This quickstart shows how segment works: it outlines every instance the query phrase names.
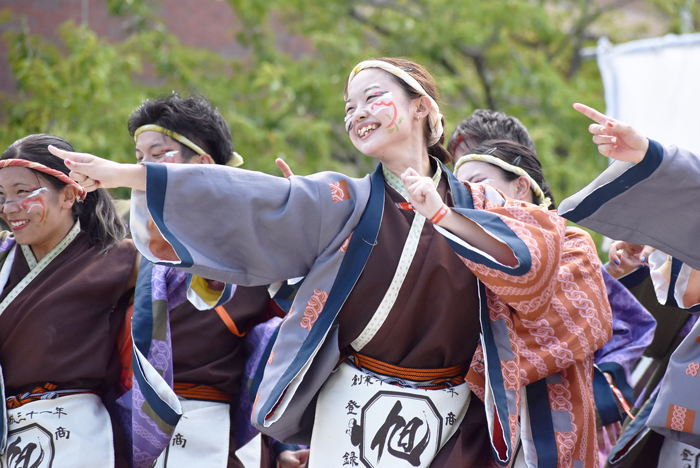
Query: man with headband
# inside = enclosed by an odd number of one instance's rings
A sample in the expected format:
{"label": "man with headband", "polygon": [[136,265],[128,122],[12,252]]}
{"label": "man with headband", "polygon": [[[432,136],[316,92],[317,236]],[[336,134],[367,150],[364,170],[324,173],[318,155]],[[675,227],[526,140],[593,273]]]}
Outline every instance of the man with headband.
{"label": "man with headband", "polygon": [[[243,336],[257,324],[271,317],[270,300],[266,287],[236,287],[194,278],[188,279],[185,272],[143,260],[141,267],[133,323],[135,346],[165,378],[174,380],[174,391],[181,403],[183,416],[171,433],[172,437],[155,466],[180,467],[229,468],[242,466],[234,451],[251,437],[245,369],[248,352]],[[136,158],[138,162],[189,164],[212,164],[238,166],[244,161],[234,150],[228,125],[216,109],[202,96],[181,97],[175,93],[163,98],[146,101],[130,115],[128,128],[135,141]],[[155,405],[141,387],[154,384],[138,377],[135,391],[132,417],[134,461],[136,466],[149,466],[161,448],[152,446],[153,434],[143,433],[152,415],[146,407]],[[171,368],[162,363],[170,360],[166,350],[170,344],[172,348]],[[160,283],[168,286],[164,297],[158,296]],[[276,444],[275,448],[280,451],[296,447]],[[265,449],[261,467],[269,463]]]}

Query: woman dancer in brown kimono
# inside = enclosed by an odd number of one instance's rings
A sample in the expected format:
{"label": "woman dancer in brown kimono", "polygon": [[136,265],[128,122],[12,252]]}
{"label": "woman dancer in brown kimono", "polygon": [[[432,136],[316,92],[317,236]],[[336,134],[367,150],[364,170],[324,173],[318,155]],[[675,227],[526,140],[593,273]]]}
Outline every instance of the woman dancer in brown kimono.
{"label": "woman dancer in brown kimono", "polygon": [[102,403],[119,379],[121,367],[117,351],[117,341],[133,291],[137,253],[131,241],[124,239],[126,229],[115,209],[110,195],[103,189],[88,194],[69,177],[62,161],[48,152],[47,146],[52,145],[69,151],[73,148],[59,137],[48,135],[31,135],[13,143],[4,153],[0,161],[0,205],[3,217],[13,232],[3,232],[0,247],[0,353],[6,411],[1,422],[8,431],[0,464],[5,467],[127,467],[123,437]]}

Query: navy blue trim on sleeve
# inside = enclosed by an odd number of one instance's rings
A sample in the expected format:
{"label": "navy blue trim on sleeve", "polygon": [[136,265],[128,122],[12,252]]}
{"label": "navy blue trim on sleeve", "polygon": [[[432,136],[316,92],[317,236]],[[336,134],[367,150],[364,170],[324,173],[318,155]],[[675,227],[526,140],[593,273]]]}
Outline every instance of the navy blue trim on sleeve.
{"label": "navy blue trim on sleeve", "polygon": [[370,254],[377,242],[377,238],[383,215],[385,191],[381,163],[370,177],[371,187],[369,201],[353,234],[322,312],[318,318],[294,359],[270,393],[269,397],[260,409],[257,422],[263,426],[267,414],[272,410],[282,396],[288,385],[306,363],[333,324],[341,307],[354,287],[365,266]]}
{"label": "navy blue trim on sleeve", "polygon": [[135,290],[132,317],[132,339],[133,343],[146,358],[151,347],[153,325],[152,300],[152,275],[153,263],[144,257],[142,257],[139,268]]}
{"label": "navy blue trim on sleeve", "polygon": [[455,206],[471,209],[474,208],[472,194],[463,183],[456,178],[457,177],[442,164],[442,171],[446,174],[448,182],[452,195]]}
{"label": "navy blue trim on sleeve", "polygon": [[277,305],[281,309],[287,314],[291,309],[295,295],[304,280],[302,280],[294,284],[289,284],[288,280],[285,280],[277,292],[272,299]]}
{"label": "navy blue trim on sleeve", "polygon": [[252,379],[249,386],[249,397],[250,401],[255,401],[259,386],[262,380],[266,363],[267,363],[273,347],[275,343],[283,322],[281,322],[271,336],[267,345],[261,356],[258,366]]}
{"label": "navy blue trim on sleeve", "polygon": [[580,204],[572,210],[566,213],[561,215],[573,222],[577,223],[583,219],[587,218],[597,211],[602,205],[623,193],[633,186],[649,177],[660,165],[663,159],[663,147],[657,142],[653,140],[649,140],[649,148],[643,160],[626,171],[614,180],[600,187],[584,198]]}
{"label": "navy blue trim on sleeve", "polygon": [[146,382],[140,362],[137,358],[135,348],[133,354],[133,373],[134,379],[138,384],[140,390],[148,404],[154,412],[156,416],[166,423],[174,428],[180,420],[181,415],[176,412],[164,401],[160,397],[148,382]]}
{"label": "navy blue trim on sleeve", "polygon": [[449,239],[445,238],[458,255],[469,260],[506,273],[515,276],[521,276],[530,271],[532,260],[527,246],[507,225],[500,217],[493,213],[474,209],[473,200],[471,193],[464,184],[460,181],[443,165],[442,169],[446,174],[455,205],[454,210],[476,223],[484,229],[497,236],[500,240],[505,242],[513,252],[519,263],[515,268],[498,263]]}
{"label": "navy blue trim on sleeve", "polygon": [[[682,261],[672,257],[672,264],[669,284],[669,288],[666,303],[665,305],[680,308],[676,300],[675,295],[675,291],[678,278],[679,275],[684,263]],[[700,304],[696,305],[683,310],[685,310],[690,313],[697,314],[700,312]]]}
{"label": "navy blue trim on sleeve", "polygon": [[166,403],[161,398],[146,380],[139,361],[136,356],[136,348],[147,359],[152,340],[153,320],[152,277],[153,263],[144,257],[142,257],[137,278],[133,308],[132,323],[132,336],[133,346],[132,357],[134,378],[138,385],[141,392],[148,403],[158,417],[171,426],[176,426],[181,416]]}
{"label": "navy blue trim on sleeve", "polygon": [[665,306],[679,307],[675,298],[675,290],[678,277],[680,272],[683,265],[683,262],[675,258],[672,258],[671,265],[671,269],[669,285]]}
{"label": "navy blue trim on sleeve", "polygon": [[648,266],[640,267],[626,275],[617,279],[620,283],[628,289],[634,288],[643,282],[650,274],[650,270]]}
{"label": "navy blue trim on sleeve", "polygon": [[482,264],[490,268],[501,271],[514,276],[522,276],[526,274],[530,271],[532,263],[530,252],[526,245],[507,225],[499,216],[493,213],[479,210],[459,208],[452,208],[457,212],[471,220],[503,242],[511,249],[519,263],[516,267],[511,267],[497,262],[446,237],[445,238],[458,255],[476,263]]}
{"label": "navy blue trim on sleeve", "polygon": [[650,429],[646,427],[646,423],[655,404],[658,397],[658,392],[647,401],[636,415],[636,417],[623,432],[616,444],[613,448],[608,457],[608,463],[614,466],[621,462],[627,454],[633,453],[633,447],[639,443],[644,443],[644,436],[650,432]]}
{"label": "navy blue trim on sleeve", "polygon": [[613,377],[616,386],[620,391],[631,408],[635,404],[634,391],[627,380],[624,368],[619,364],[615,362],[604,362],[595,365],[602,371],[610,373]]}
{"label": "navy blue trim on sleeve", "polygon": [[558,455],[550,402],[549,399],[546,379],[542,379],[526,386],[526,392],[530,421],[532,437],[534,443],[537,456],[538,468],[556,468],[558,465]]}
{"label": "navy blue trim on sleeve", "polygon": [[501,368],[501,363],[498,352],[498,346],[495,339],[489,313],[488,303],[485,284],[478,280],[479,302],[479,316],[483,340],[482,345],[484,351],[485,361],[487,368],[487,375],[492,391],[495,404],[496,413],[502,432],[498,437],[503,437],[506,447],[506,453],[501,455],[493,445],[493,440],[491,440],[491,446],[495,459],[501,466],[506,466],[510,463],[512,455],[512,450],[510,434],[510,427],[507,398]]}
{"label": "navy blue trim on sleeve", "polygon": [[294,285],[289,284],[288,280],[285,280],[273,298],[277,300],[278,299],[286,300],[295,293],[299,289],[299,285],[304,281],[299,282]]}
{"label": "navy blue trim on sleeve", "polygon": [[[146,167],[147,183],[146,196],[147,194],[147,205],[149,213],[162,235],[171,245],[180,259],[179,268],[188,268],[192,266],[194,262],[187,248],[173,235],[164,222],[164,211],[165,199],[168,182],[168,175],[166,165],[157,163],[144,163]],[[165,265],[172,265],[172,262],[164,262]]]}
{"label": "navy blue trim on sleeve", "polygon": [[[610,385],[599,366],[594,366],[593,385],[595,405],[603,425],[606,426],[622,420],[622,416],[619,410],[618,404]],[[616,384],[619,381],[615,379]],[[625,381],[624,377],[622,380]]]}

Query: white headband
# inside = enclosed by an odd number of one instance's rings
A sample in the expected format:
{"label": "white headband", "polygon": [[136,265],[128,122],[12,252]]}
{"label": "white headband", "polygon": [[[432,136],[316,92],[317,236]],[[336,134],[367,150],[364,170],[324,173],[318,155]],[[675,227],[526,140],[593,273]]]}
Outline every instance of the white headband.
{"label": "white headband", "polygon": [[548,209],[552,202],[550,198],[545,196],[545,194],[537,183],[526,171],[519,167],[514,166],[495,156],[482,154],[470,154],[460,157],[454,168],[454,173],[456,174],[461,166],[468,161],[482,161],[497,166],[506,171],[528,179],[530,183],[530,187],[534,193],[539,199],[539,205]]}
{"label": "white headband", "polygon": [[348,86],[359,72],[365,69],[372,68],[378,68],[386,71],[400,78],[406,83],[415,91],[421,95],[429,98],[431,103],[431,107],[428,118],[431,131],[429,138],[429,147],[437,144],[443,134],[442,117],[438,105],[433,98],[428,95],[418,81],[402,69],[387,62],[376,60],[362,61],[353,69],[348,78]]}

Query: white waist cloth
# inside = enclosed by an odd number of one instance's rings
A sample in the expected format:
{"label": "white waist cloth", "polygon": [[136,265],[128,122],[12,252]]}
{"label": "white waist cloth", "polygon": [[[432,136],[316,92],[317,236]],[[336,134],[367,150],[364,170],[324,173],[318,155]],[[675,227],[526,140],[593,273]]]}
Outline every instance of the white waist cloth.
{"label": "white waist cloth", "polygon": [[383,382],[373,374],[366,373],[344,361],[325,383],[318,398],[312,435],[309,468],[325,468],[337,466],[384,468],[417,468],[428,467],[438,452],[457,430],[466,413],[471,397],[471,393],[466,383],[448,389],[428,390],[401,387]]}
{"label": "white waist cloth", "polygon": [[111,419],[100,398],[93,394],[77,394],[50,399],[34,401],[15,409],[8,409],[9,432],[7,450],[0,460],[0,467],[9,468],[31,467],[36,468],[114,468],[114,451]]}
{"label": "white waist cloth", "polygon": [[677,441],[672,440],[668,438],[664,438],[658,461],[658,468],[694,468],[698,467],[700,458],[700,449],[690,445]]}
{"label": "white waist cloth", "polygon": [[230,438],[230,407],[228,403],[181,399],[183,414],[174,430],[172,439],[166,449],[156,461],[155,468],[227,468],[228,460]]}

